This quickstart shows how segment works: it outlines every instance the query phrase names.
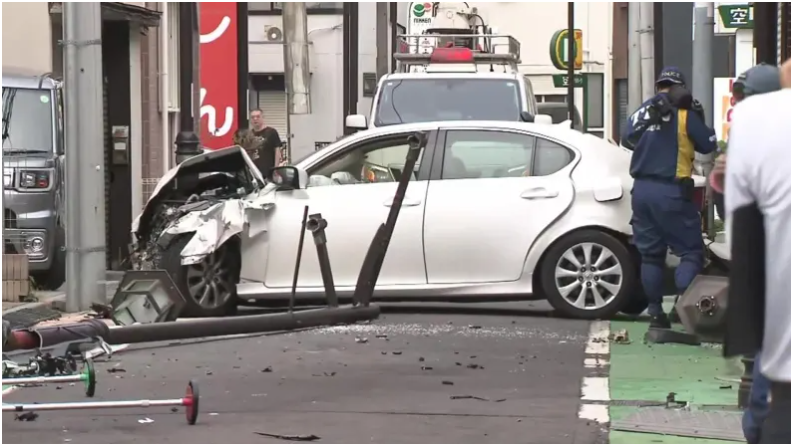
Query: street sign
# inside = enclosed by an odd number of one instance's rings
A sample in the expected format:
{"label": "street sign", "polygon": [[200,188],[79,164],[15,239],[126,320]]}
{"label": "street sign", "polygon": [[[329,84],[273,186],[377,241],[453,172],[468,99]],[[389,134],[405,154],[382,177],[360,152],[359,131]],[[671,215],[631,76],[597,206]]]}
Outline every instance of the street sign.
{"label": "street sign", "polygon": [[[568,80],[569,78],[567,74],[556,74],[552,75],[554,87],[557,88],[566,88],[568,85]],[[583,88],[585,83],[585,79],[584,75],[580,74],[576,74],[574,77],[574,88]]]}
{"label": "street sign", "polygon": [[[568,54],[568,29],[563,29],[554,33],[550,42],[550,56],[552,64],[559,70],[568,70],[567,63],[570,58]],[[583,32],[579,29],[574,29],[574,53],[573,57],[575,70],[581,70],[583,66]]]}
{"label": "street sign", "polygon": [[722,28],[727,29],[752,29],[754,25],[753,14],[753,6],[750,4],[728,4],[726,5],[719,5],[718,10],[721,21]]}

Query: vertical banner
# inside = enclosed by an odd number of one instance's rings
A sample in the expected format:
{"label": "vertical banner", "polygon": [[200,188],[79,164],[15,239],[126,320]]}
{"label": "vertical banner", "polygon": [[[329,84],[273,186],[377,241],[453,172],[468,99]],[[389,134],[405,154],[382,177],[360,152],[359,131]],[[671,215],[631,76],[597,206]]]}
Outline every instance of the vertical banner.
{"label": "vertical banner", "polygon": [[212,150],[232,146],[233,135],[238,127],[239,118],[238,95],[238,17],[236,2],[201,2],[199,8],[200,52],[200,115],[201,119],[200,126],[201,132],[200,137],[202,145]]}
{"label": "vertical banner", "polygon": [[735,100],[732,94],[732,90],[734,79],[730,78],[714,78],[714,110],[713,114],[714,120],[714,130],[717,136],[717,140],[727,142],[729,135],[729,130],[732,118],[733,107],[735,106]]}

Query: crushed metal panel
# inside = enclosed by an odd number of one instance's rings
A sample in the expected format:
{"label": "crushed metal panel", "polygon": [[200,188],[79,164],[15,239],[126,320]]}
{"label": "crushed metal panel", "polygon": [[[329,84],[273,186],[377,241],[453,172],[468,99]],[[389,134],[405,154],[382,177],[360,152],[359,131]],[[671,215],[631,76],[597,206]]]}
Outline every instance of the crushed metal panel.
{"label": "crushed metal panel", "polygon": [[742,430],[742,412],[724,411],[680,410],[661,408],[656,408],[641,409],[622,420],[610,422],[613,430],[666,435],[672,435],[686,437],[745,442]]}

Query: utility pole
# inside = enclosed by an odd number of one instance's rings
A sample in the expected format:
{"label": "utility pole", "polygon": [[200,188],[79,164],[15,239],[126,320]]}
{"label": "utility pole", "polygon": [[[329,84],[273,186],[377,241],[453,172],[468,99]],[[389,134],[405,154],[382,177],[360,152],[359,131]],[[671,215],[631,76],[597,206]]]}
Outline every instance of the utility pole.
{"label": "utility pole", "polygon": [[[693,78],[691,87],[693,96],[703,105],[706,125],[713,127],[713,95],[712,54],[714,33],[714,4],[710,2],[695,2],[694,17],[695,23],[692,59]],[[708,202],[707,209],[707,228],[709,236],[714,236],[714,228],[715,210],[710,182],[706,182]],[[696,153],[696,160],[703,166],[705,176],[708,177],[713,167],[714,155],[703,155]]]}
{"label": "utility pole", "polygon": [[637,5],[640,9],[639,25],[638,36],[639,34],[641,78],[641,101],[642,101],[655,95],[655,82],[654,35],[654,23],[653,19],[654,11],[654,4],[651,2],[642,2]]}
{"label": "utility pole", "polygon": [[283,2],[283,23],[285,43],[284,48],[285,74],[288,99],[288,115],[297,115],[310,114],[310,72],[309,68],[306,3],[302,2]]}
{"label": "utility pole", "polygon": [[66,149],[67,250],[67,312],[86,311],[95,301],[105,302],[104,282],[106,274],[105,243],[105,166],[103,116],[102,31],[100,2],[64,2],[65,90],[65,120],[67,144]]}
{"label": "utility pole", "polygon": [[[195,2],[180,2],[179,7],[179,75],[180,89],[179,93],[180,99],[180,131],[175,139],[176,149],[176,162],[181,163],[186,159],[201,153],[199,135],[195,132],[196,127],[193,112],[193,88],[195,66],[193,62],[194,57],[194,42],[197,38],[198,31],[197,26],[197,7]],[[196,90],[200,92],[199,85],[196,85]]]}
{"label": "utility pole", "polygon": [[575,102],[575,65],[576,53],[575,30],[575,9],[574,2],[570,1],[568,4],[568,15],[567,19],[568,25],[567,44],[567,75],[568,79],[567,88],[567,95],[568,111],[571,129],[575,129],[575,117],[576,113]]}
{"label": "utility pole", "polygon": [[378,82],[384,76],[388,74],[389,70],[390,47],[389,46],[389,5],[392,3],[384,2],[376,2],[376,46],[377,50],[376,57],[376,74]]}
{"label": "utility pole", "polygon": [[629,16],[628,21],[628,42],[629,46],[628,59],[628,113],[630,114],[637,110],[644,100],[642,96],[641,62],[640,41],[639,31],[640,27],[641,4],[637,2],[628,2],[628,9]]}
{"label": "utility pole", "polygon": [[343,124],[344,135],[349,135],[354,133],[354,129],[347,128],[346,123],[346,116],[356,114],[359,94],[358,93],[358,77],[359,73],[358,62],[359,16],[358,13],[358,3],[352,2],[343,2],[343,107],[344,109],[343,116],[345,120]]}
{"label": "utility pole", "polygon": [[191,45],[192,43],[192,89],[191,112],[193,117],[194,125],[193,129],[199,140],[199,148],[200,146],[200,137],[201,133],[200,126],[201,119],[200,110],[200,65],[200,2],[192,2],[193,7],[192,34]]}

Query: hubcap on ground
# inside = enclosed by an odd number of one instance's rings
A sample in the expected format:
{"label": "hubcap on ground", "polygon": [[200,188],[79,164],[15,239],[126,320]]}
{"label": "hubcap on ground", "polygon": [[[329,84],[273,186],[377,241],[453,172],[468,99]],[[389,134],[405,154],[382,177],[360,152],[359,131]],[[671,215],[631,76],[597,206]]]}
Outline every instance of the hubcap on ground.
{"label": "hubcap on ground", "polygon": [[610,303],[620,291],[623,281],[623,274],[622,267],[614,253],[607,248],[597,243],[580,243],[567,250],[557,263],[555,273],[555,284],[561,296],[574,307],[587,310],[596,310],[604,307]]}
{"label": "hubcap on ground", "polygon": [[232,297],[231,282],[231,272],[226,260],[228,249],[223,247],[209,255],[200,263],[187,266],[187,284],[190,296],[197,304],[206,309],[214,309],[223,306]]}

